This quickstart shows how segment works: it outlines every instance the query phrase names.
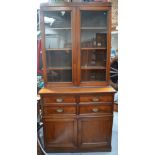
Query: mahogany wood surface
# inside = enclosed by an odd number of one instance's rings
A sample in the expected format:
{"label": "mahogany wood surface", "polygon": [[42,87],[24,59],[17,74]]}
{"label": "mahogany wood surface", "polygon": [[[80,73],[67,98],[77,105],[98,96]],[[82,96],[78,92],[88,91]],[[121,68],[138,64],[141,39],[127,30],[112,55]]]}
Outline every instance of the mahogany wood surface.
{"label": "mahogany wood surface", "polygon": [[[55,93],[43,94],[41,95],[43,99],[42,110],[43,108],[44,136],[45,148],[47,152],[77,152],[98,151],[111,151],[111,139],[113,111],[113,104],[114,92],[107,93],[109,92],[99,93],[93,92],[90,95],[87,91],[88,94],[69,94],[65,95]],[[63,102],[56,103],[57,99],[63,99],[65,100],[58,100]],[[74,89],[76,88],[71,88]]]}
{"label": "mahogany wood surface", "polygon": [[103,107],[102,103],[98,104],[92,103],[87,104],[81,103],[80,106],[80,114],[91,114],[92,113],[97,114],[104,113],[102,114],[107,113],[111,113],[112,114],[113,113],[113,109],[111,105],[104,105]]}
{"label": "mahogany wood surface", "polygon": [[47,88],[49,87],[42,88],[39,92],[39,94],[87,94],[91,93],[90,94],[95,92],[96,93],[115,93],[116,91],[110,86],[106,87],[60,87],[62,88],[55,87],[49,88],[51,87]]}
{"label": "mahogany wood surface", "polygon": [[83,2],[84,3],[80,2],[81,3],[77,2],[79,3],[74,2],[70,3],[66,2],[68,3],[63,2],[65,3],[61,2],[63,3],[41,3],[40,7],[41,5],[41,8],[39,9],[47,11],[47,8],[51,9],[49,8],[52,7],[56,7],[57,10],[59,6],[60,7],[69,7],[67,6],[71,7],[75,7],[79,6],[77,7],[83,6],[87,8],[88,7],[97,7],[95,6],[100,7],[111,7],[111,3],[109,2],[103,2],[105,3],[99,2],[101,3],[91,2],[87,3]]}
{"label": "mahogany wood surface", "polygon": [[[110,61],[111,43],[110,45],[111,39],[111,3],[97,3],[91,2],[93,3],[62,3],[48,4],[50,3],[41,4],[41,9],[40,7],[41,13],[41,21],[42,41],[42,45],[43,58],[42,56],[43,62],[43,73],[45,84],[46,86],[50,85],[55,86],[82,86],[107,86],[110,80],[109,72],[110,68]],[[60,83],[50,82],[47,79],[47,75],[46,56],[46,51],[51,50],[53,50],[51,49],[45,49],[45,34],[44,15],[44,11],[63,11],[71,11],[71,37],[72,49],[71,47],[72,53],[72,82],[70,83],[58,82]],[[107,16],[108,16],[107,20],[108,25],[107,40],[107,48],[102,48],[98,47],[94,48],[81,48],[81,39],[80,41],[81,35],[81,13],[80,15],[81,10],[84,11],[90,10],[97,11],[107,11]],[[99,81],[89,82],[85,82],[81,81],[81,60],[80,55],[81,57],[81,50],[85,49],[107,49],[107,60],[106,77],[106,81],[104,82]],[[68,50],[68,48],[62,48],[61,50]],[[96,28],[97,30],[102,29],[101,28],[97,29],[97,27]],[[54,50],[58,50],[60,49],[52,49]],[[82,68],[82,69],[86,69],[84,68]]]}
{"label": "mahogany wood surface", "polygon": [[99,116],[95,118],[84,117],[80,119],[79,120],[79,135],[78,139],[79,147],[82,149],[104,148],[110,148],[111,146],[111,136],[112,120],[112,116]]}
{"label": "mahogany wood surface", "polygon": [[55,96],[50,96],[44,97],[44,102],[47,103],[72,103],[76,102],[75,97],[76,96],[67,95],[69,96],[61,95],[53,95]]}
{"label": "mahogany wood surface", "polygon": [[[110,69],[111,35],[111,3],[97,3],[93,2],[91,3],[59,3],[51,4],[47,3],[41,4],[40,10],[41,16],[41,22],[43,62],[43,72],[45,87],[40,90],[39,93],[41,96],[42,104],[41,106],[43,114],[42,118],[43,122],[44,142],[46,152],[83,152],[106,151],[111,151],[111,143],[112,129],[113,119],[114,97],[115,90],[109,85],[110,81]],[[48,11],[71,11],[71,28],[65,27],[60,28],[50,27],[54,30],[59,30],[61,31],[67,29],[71,31],[71,48],[65,47],[61,49],[55,48],[45,48],[45,34],[44,13]],[[91,29],[96,30],[104,30],[105,28],[98,25],[94,27],[81,26],[81,11],[107,11],[107,47],[81,47],[81,31],[90,31]],[[66,51],[70,50],[72,53],[72,66],[66,69],[72,70],[72,81],[68,82],[48,82],[47,72],[50,68],[51,71],[63,70],[66,67],[51,67],[47,68],[47,64],[46,59],[50,62],[50,58],[46,58],[46,52],[59,51]],[[100,50],[107,54],[106,60],[106,67],[102,66],[82,66],[81,60],[81,55],[82,51],[91,53],[92,50]],[[81,78],[82,71],[89,71],[96,70],[100,71],[105,70],[106,76],[101,80],[82,81],[83,77]]]}
{"label": "mahogany wood surface", "polygon": [[69,149],[73,149],[77,147],[76,142],[77,144],[77,122],[75,118],[71,118],[72,117],[68,118],[62,118],[64,119],[58,118],[48,118],[44,119],[44,137],[45,147],[48,152],[49,148],[50,150],[54,150],[61,149],[59,150]]}
{"label": "mahogany wood surface", "polygon": [[113,100],[113,94],[103,93],[105,94],[97,95],[93,94],[95,95],[81,95],[80,98],[80,102],[112,102]]}
{"label": "mahogany wood surface", "polygon": [[72,105],[71,107],[71,105],[67,106],[61,105],[61,104],[57,106],[45,107],[43,109],[44,116],[45,115],[60,114],[76,114],[76,107]]}

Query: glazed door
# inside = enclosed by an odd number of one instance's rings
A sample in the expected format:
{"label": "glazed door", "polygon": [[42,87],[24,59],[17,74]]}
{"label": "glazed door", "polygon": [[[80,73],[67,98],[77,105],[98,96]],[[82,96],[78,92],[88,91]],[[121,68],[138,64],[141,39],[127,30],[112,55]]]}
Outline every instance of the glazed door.
{"label": "glazed door", "polygon": [[66,8],[64,8],[55,10],[44,11],[41,13],[42,21],[42,26],[43,36],[44,38],[42,43],[43,45],[43,53],[44,65],[43,63],[44,69],[44,76],[45,82],[56,84],[63,86],[63,83],[73,84],[74,74],[73,64],[74,54],[73,55],[74,49],[73,33],[74,29],[74,13],[73,9],[64,7]]}
{"label": "glazed door", "polygon": [[79,42],[80,42],[79,47],[79,73],[79,77],[80,77],[79,81],[80,85],[103,85],[107,83],[109,78],[109,73],[110,43],[110,11],[107,10],[102,8],[92,8],[83,8],[81,7],[79,11],[79,35],[80,33]]}
{"label": "glazed door", "polygon": [[54,151],[64,149],[68,150],[71,149],[75,149],[77,144],[77,121],[73,118],[57,118],[47,119],[47,117],[44,121],[44,137],[45,147],[47,151]]}
{"label": "glazed door", "polygon": [[91,148],[91,149],[98,148],[105,148],[110,149],[111,147],[111,142],[112,120],[112,116],[100,116],[96,117],[84,117],[79,119],[78,124],[79,130],[79,134],[78,141],[80,149],[84,149]]}

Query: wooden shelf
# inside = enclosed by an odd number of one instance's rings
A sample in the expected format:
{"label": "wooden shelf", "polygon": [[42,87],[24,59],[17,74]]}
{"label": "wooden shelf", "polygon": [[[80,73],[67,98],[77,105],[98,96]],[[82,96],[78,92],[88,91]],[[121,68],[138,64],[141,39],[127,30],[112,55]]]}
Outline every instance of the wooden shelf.
{"label": "wooden shelf", "polygon": [[81,48],[81,50],[106,50],[108,48],[102,47],[84,47],[86,48]]}
{"label": "wooden shelf", "polygon": [[81,66],[81,69],[84,70],[95,70],[106,69],[106,67],[100,66],[88,66],[84,67],[86,66]]}
{"label": "wooden shelf", "polygon": [[71,30],[71,28],[50,28],[48,29],[57,30]]}
{"label": "wooden shelf", "polygon": [[94,30],[92,29],[97,30],[106,30],[108,28],[104,27],[81,27],[81,30]]}
{"label": "wooden shelf", "polygon": [[68,51],[72,49],[70,48],[48,48],[50,49],[46,49],[46,51]]}
{"label": "wooden shelf", "polygon": [[71,67],[51,67],[47,68],[47,70],[71,70],[73,68]]}

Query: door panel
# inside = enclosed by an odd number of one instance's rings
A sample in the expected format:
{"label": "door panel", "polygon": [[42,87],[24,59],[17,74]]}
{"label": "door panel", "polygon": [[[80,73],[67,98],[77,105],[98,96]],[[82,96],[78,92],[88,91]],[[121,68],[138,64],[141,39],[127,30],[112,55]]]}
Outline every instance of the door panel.
{"label": "door panel", "polygon": [[[80,41],[81,39],[81,82],[92,81],[106,81],[106,63],[107,43],[107,11],[90,11],[86,10],[88,11],[81,11],[81,36]],[[91,21],[90,19],[91,16]]]}
{"label": "door panel", "polygon": [[108,9],[104,8],[88,8],[80,7],[77,12],[78,16],[77,21],[78,19],[78,30],[77,32],[79,36],[78,37],[78,42],[81,44],[78,44],[78,75],[79,79],[78,80],[78,84],[82,86],[96,86],[107,85],[109,80],[109,75],[110,49],[110,41],[109,43],[110,35],[110,31],[109,27],[111,27],[110,24],[110,12]]}
{"label": "door panel", "polygon": [[44,122],[44,134],[45,148],[48,150],[55,150],[59,148],[60,149],[67,149],[76,148],[77,138],[77,121],[73,118],[56,118],[52,119],[45,119]]}
{"label": "door panel", "polygon": [[43,19],[44,23],[44,29],[45,35],[44,48],[46,63],[44,66],[47,71],[46,70],[47,81],[50,82],[71,82],[73,81],[73,77],[72,75],[73,71],[72,67],[73,59],[72,61],[73,55],[73,49],[72,38],[73,28],[72,23],[73,19],[72,18],[73,10],[66,10],[56,11],[52,10],[54,11],[46,11],[45,10]]}
{"label": "door panel", "polygon": [[111,146],[112,122],[112,116],[102,116],[94,118],[90,117],[80,118],[78,123],[79,127],[79,140],[78,138],[79,147],[82,149],[89,148],[89,147],[93,149],[93,148],[100,147],[105,147],[110,148]]}

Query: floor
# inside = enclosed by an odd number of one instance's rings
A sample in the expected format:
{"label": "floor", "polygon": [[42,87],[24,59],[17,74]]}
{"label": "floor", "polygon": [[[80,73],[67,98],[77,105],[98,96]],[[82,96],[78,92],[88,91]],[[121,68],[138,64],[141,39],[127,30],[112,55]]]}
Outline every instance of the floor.
{"label": "floor", "polygon": [[118,155],[118,113],[116,112],[114,112],[114,117],[113,126],[112,141],[112,151],[110,152],[100,152],[86,153],[48,153],[48,155]]}

